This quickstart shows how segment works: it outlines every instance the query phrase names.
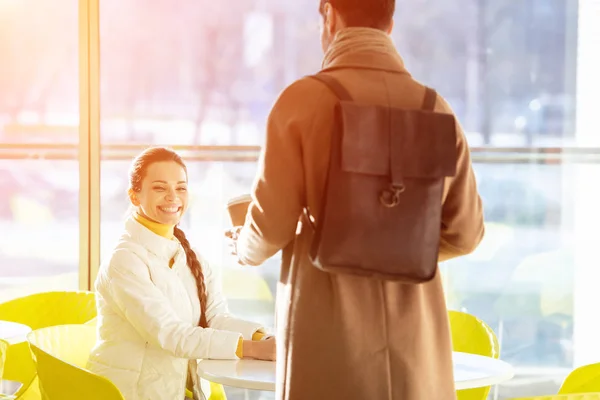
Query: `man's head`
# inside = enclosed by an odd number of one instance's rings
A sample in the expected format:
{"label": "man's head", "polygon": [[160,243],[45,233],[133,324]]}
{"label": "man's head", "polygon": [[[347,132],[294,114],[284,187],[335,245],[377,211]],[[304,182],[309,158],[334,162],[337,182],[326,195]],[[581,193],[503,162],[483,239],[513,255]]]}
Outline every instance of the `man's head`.
{"label": "man's head", "polygon": [[393,17],[395,9],[395,0],[320,0],[319,11],[322,17],[321,36],[323,51],[326,52],[336,33],[341,29],[348,27],[363,27],[379,29],[388,33],[391,32],[393,25]]}

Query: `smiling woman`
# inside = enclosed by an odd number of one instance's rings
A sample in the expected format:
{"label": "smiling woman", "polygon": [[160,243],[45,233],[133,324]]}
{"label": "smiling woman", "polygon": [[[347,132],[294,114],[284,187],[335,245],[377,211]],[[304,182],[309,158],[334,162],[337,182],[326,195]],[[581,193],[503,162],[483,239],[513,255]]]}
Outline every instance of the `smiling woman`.
{"label": "smiling woman", "polygon": [[135,210],[125,225],[125,233],[107,261],[101,266],[95,285],[98,301],[98,344],[91,352],[88,368],[114,382],[127,400],[166,398],[183,399],[185,387],[194,392],[194,399],[209,398],[208,386],[201,387],[196,370],[196,359],[236,359],[247,357],[270,360],[274,358],[275,340],[258,341],[264,336],[264,329],[258,324],[236,319],[231,316],[214,274],[206,261],[192,249],[187,237],[178,225],[188,205],[187,180],[187,168],[181,157],[175,151],[161,147],[154,147],[145,150],[134,160],[129,174],[130,178],[129,196]]}

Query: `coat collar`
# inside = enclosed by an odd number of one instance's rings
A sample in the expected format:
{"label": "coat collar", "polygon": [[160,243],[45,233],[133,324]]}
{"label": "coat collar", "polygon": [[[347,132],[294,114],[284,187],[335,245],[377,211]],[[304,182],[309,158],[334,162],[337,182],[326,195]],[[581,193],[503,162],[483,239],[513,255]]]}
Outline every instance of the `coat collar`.
{"label": "coat collar", "polygon": [[404,66],[402,58],[398,55],[394,56],[389,54],[365,51],[352,53],[339,56],[321,70],[324,72],[340,69],[364,69],[379,70],[410,75]]}
{"label": "coat collar", "polygon": [[322,65],[322,71],[327,71],[344,68],[365,69],[382,70],[392,72],[408,74],[408,72],[405,68],[403,59],[399,54],[390,36],[386,33],[377,29],[363,28],[347,28],[338,32],[334,40],[325,54]]}
{"label": "coat collar", "polygon": [[182,250],[179,241],[176,239],[171,240],[155,233],[140,223],[132,216],[126,220],[125,226],[126,236],[128,236],[130,241],[132,241],[140,245],[153,254],[162,260],[170,261],[174,257]]}

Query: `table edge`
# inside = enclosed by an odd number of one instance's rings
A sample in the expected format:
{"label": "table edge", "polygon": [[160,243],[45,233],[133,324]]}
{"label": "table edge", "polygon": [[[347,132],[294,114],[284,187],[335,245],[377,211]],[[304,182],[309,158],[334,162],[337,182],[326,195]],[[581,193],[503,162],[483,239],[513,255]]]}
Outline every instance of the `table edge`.
{"label": "table edge", "polygon": [[[480,378],[467,380],[463,381],[455,381],[455,390],[459,390],[479,388],[496,385],[509,380],[515,376],[515,370],[513,366],[504,361],[500,359],[493,359],[497,362],[501,363],[504,367],[502,371],[499,371],[498,375],[491,377]],[[470,353],[464,353],[467,354],[472,354]]]}
{"label": "table edge", "polygon": [[[269,391],[275,391],[276,383],[260,382],[238,378],[226,377],[205,372],[199,363],[198,368],[198,373],[200,377],[218,384],[252,390]],[[496,385],[509,380],[515,376],[515,371],[513,366],[500,359],[494,359],[494,361],[502,363],[505,367],[498,375],[491,377],[487,377],[462,381],[454,381],[455,386],[455,390],[462,390],[486,387]],[[483,357],[492,358],[470,353],[458,352],[474,356],[472,355]]]}
{"label": "table edge", "polygon": [[255,381],[237,378],[225,377],[205,372],[199,365],[198,367],[198,374],[200,377],[210,381],[211,382],[233,387],[245,389],[264,391],[275,391],[276,383],[259,382]]}

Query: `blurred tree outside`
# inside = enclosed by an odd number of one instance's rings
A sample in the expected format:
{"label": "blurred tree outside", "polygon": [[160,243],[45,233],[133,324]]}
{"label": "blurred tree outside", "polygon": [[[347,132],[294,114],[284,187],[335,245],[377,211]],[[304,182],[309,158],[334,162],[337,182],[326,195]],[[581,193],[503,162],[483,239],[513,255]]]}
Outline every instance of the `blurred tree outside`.
{"label": "blurred tree outside", "polygon": [[[141,0],[101,1],[101,76],[102,114],[107,132],[105,140],[119,141],[142,140],[148,129],[136,125],[136,120],[178,120],[192,126],[190,135],[181,140],[188,144],[201,144],[207,131],[204,122],[214,119],[231,128],[244,121],[256,125],[260,135],[270,106],[281,89],[296,78],[318,71],[322,57],[319,38],[317,2],[312,0],[293,1],[253,0],[231,2],[189,1],[175,5],[167,0],[155,0],[150,8]],[[393,37],[410,71],[418,79],[435,88],[449,100],[467,131],[479,133],[483,144],[491,144],[494,136],[511,135],[521,138],[521,144],[532,145],[537,137],[553,137],[557,140],[569,140],[574,128],[573,60],[567,52],[576,45],[567,32],[576,14],[577,0],[472,0],[461,2],[429,0],[398,0]],[[73,19],[77,7],[53,7],[51,2],[23,0],[4,4],[0,18],[0,126],[17,122],[57,124],[46,120],[49,113],[77,116],[78,99],[69,91],[55,89],[77,85],[77,32],[72,29],[56,30],[56,20]],[[127,127],[112,132],[108,120],[126,120]],[[228,139],[230,145],[240,141],[239,133]]]}

